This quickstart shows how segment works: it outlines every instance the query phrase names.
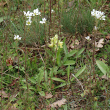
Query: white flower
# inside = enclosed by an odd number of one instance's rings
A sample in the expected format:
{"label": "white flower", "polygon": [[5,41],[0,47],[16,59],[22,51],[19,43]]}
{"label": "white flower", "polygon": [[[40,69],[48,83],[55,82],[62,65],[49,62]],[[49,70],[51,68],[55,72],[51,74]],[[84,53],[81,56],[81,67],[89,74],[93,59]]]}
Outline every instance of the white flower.
{"label": "white flower", "polygon": [[91,40],[90,37],[91,36],[84,37],[88,40]]}
{"label": "white flower", "polygon": [[103,16],[99,19],[101,20],[105,20],[105,17],[107,16]]}
{"label": "white flower", "polygon": [[40,13],[38,9],[39,8],[33,10],[33,16],[38,15],[42,14],[41,13],[41,11]]}
{"label": "white flower", "polygon": [[42,18],[42,21],[39,22],[42,24],[44,24],[46,22],[46,18]]}
{"label": "white flower", "polygon": [[32,17],[31,16],[27,18],[29,19],[27,20],[30,20],[30,22]]}
{"label": "white flower", "polygon": [[99,28],[95,26],[94,25],[94,30],[97,30]]}
{"label": "white flower", "polygon": [[25,16],[28,17],[26,18],[32,17],[33,13],[29,11],[27,11],[27,13],[24,11],[23,11]]}
{"label": "white flower", "polygon": [[32,22],[29,18],[26,22],[26,25],[31,25]]}
{"label": "white flower", "polygon": [[91,15],[96,17],[96,18],[101,20],[105,20],[105,17],[104,12],[98,11],[97,12],[94,8],[92,12],[91,10]]}
{"label": "white flower", "polygon": [[52,9],[51,12],[52,13],[56,12]]}
{"label": "white flower", "polygon": [[95,16],[96,12],[94,8],[92,12],[91,10],[91,15],[94,16]]}
{"label": "white flower", "polygon": [[14,39],[15,40],[21,40],[21,36],[20,38],[19,35],[13,35],[15,36]]}

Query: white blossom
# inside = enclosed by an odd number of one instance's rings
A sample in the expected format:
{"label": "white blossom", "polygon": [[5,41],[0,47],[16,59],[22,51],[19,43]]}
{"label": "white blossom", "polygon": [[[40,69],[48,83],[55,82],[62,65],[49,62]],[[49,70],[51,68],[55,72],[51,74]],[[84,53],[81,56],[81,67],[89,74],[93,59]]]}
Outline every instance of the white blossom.
{"label": "white blossom", "polygon": [[97,30],[99,28],[95,26],[94,25],[94,30]]}
{"label": "white blossom", "polygon": [[39,8],[33,10],[33,16],[38,15],[42,14],[41,13],[41,11],[40,13],[38,9]]}
{"label": "white blossom", "polygon": [[90,37],[91,36],[84,37],[88,40],[91,40]]}
{"label": "white blossom", "polygon": [[52,13],[56,12],[52,9],[51,12]]}
{"label": "white blossom", "polygon": [[28,17],[26,18],[32,17],[33,13],[29,11],[27,11],[27,13],[24,11],[23,11],[25,16]]}
{"label": "white blossom", "polygon": [[29,18],[26,22],[26,25],[31,25],[32,22]]}
{"label": "white blossom", "polygon": [[100,20],[105,20],[105,17],[104,12],[98,11],[97,12],[94,8],[91,12],[91,15],[95,17]]}
{"label": "white blossom", "polygon": [[15,40],[21,40],[21,36],[20,38],[19,35],[13,35],[15,36],[14,39]]}
{"label": "white blossom", "polygon": [[30,17],[27,19],[31,21],[31,18],[33,17]]}
{"label": "white blossom", "polygon": [[44,24],[46,22],[46,18],[42,18],[42,21],[39,22],[42,24]]}

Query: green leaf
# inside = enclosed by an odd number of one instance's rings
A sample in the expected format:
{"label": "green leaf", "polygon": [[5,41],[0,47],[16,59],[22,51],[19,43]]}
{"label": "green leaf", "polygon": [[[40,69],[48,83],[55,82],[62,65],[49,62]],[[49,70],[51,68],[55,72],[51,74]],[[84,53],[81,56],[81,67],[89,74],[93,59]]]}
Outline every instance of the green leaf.
{"label": "green leaf", "polygon": [[4,17],[0,17],[0,24],[4,19]]}
{"label": "green leaf", "polygon": [[2,16],[4,17],[0,17],[0,23],[4,21],[2,20],[9,18],[8,16]]}
{"label": "green leaf", "polygon": [[[86,69],[86,65],[82,67],[75,75],[76,79],[81,73],[82,75],[82,72]],[[75,78],[74,77],[71,79],[72,82]]]}
{"label": "green leaf", "polygon": [[82,49],[78,51],[75,57],[75,58],[79,57],[79,56],[85,49],[86,48],[82,48]]}
{"label": "green leaf", "polygon": [[66,63],[67,59],[67,55],[65,55],[63,59],[63,61],[61,61],[62,66],[63,65],[65,61]]}
{"label": "green leaf", "polygon": [[69,82],[70,70],[70,65],[68,65],[67,72],[68,82]]}
{"label": "green leaf", "polygon": [[48,91],[49,90],[48,87],[47,83],[42,83],[43,87],[42,85],[42,90],[43,88],[46,89]]}
{"label": "green leaf", "polygon": [[39,93],[41,96],[45,96],[45,92],[44,91],[40,91]]}
{"label": "green leaf", "polygon": [[65,82],[65,81],[59,78],[54,77],[50,79],[61,82]]}
{"label": "green leaf", "polygon": [[62,87],[66,85],[66,83],[63,83],[58,86],[53,89],[56,89]]}
{"label": "green leaf", "polygon": [[50,71],[49,76],[52,77],[53,77],[53,72],[55,76],[58,72],[58,67],[56,66],[52,67],[54,68],[50,68]]}
{"label": "green leaf", "polygon": [[56,55],[57,65],[60,66],[61,64],[61,57],[60,50],[59,48]]}
{"label": "green leaf", "polygon": [[43,71],[39,73],[38,80],[39,85],[40,84],[44,77],[44,71]]}
{"label": "green leaf", "polygon": [[36,91],[36,88],[34,87],[29,87],[29,90],[32,90]]}
{"label": "green leaf", "polygon": [[70,57],[74,55],[77,51],[78,50],[74,50],[70,51],[67,55],[67,57]]}
{"label": "green leaf", "polygon": [[63,105],[64,110],[68,110],[67,104],[65,105]]}
{"label": "green leaf", "polygon": [[47,82],[48,81],[48,77],[46,69],[44,74],[45,76],[45,81]]}
{"label": "green leaf", "polygon": [[29,79],[31,82],[32,83],[36,84],[36,80],[33,78],[29,78]]}
{"label": "green leaf", "polygon": [[74,65],[75,63],[76,62],[72,60],[68,60],[63,64],[66,65]]}
{"label": "green leaf", "polygon": [[102,61],[98,60],[96,62],[97,65],[104,75],[106,75],[109,70],[108,66]]}
{"label": "green leaf", "polygon": [[65,54],[65,55],[68,54],[68,50],[66,45],[65,42],[63,46]]}

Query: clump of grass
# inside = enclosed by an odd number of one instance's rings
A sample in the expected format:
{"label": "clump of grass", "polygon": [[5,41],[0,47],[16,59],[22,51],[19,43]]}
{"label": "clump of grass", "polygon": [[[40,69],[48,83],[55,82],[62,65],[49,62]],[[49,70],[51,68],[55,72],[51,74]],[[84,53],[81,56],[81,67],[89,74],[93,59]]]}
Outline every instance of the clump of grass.
{"label": "clump of grass", "polygon": [[89,9],[83,8],[79,9],[75,8],[76,9],[71,8],[71,9],[68,10],[70,11],[63,11],[62,16],[61,22],[63,26],[63,28],[62,26],[63,30],[72,34],[79,33],[77,34],[84,35],[86,33],[91,33],[95,24],[95,20],[91,15],[91,10]]}

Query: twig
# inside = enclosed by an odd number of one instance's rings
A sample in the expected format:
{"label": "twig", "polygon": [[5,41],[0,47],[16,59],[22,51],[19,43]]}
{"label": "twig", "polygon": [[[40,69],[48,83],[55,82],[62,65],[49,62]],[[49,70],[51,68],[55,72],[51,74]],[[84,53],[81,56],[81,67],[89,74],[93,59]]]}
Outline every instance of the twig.
{"label": "twig", "polygon": [[74,74],[72,74],[73,76],[77,81],[80,85],[83,91],[84,91],[84,89],[82,83],[76,78]]}
{"label": "twig", "polygon": [[[39,48],[38,51],[42,61],[43,61],[43,62],[45,66],[45,63],[42,56],[39,51]],[[36,45],[38,44],[34,43],[36,47],[38,46]]]}

